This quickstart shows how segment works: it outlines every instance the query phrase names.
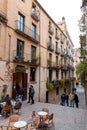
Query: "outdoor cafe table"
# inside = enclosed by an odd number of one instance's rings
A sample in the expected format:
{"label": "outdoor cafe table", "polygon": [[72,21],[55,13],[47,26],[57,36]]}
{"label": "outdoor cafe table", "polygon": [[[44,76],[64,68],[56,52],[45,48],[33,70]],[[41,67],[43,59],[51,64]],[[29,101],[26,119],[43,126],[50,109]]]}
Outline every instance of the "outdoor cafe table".
{"label": "outdoor cafe table", "polygon": [[19,129],[24,128],[27,124],[27,122],[25,121],[18,121],[14,123],[14,127]]}
{"label": "outdoor cafe table", "polygon": [[43,111],[39,111],[38,114],[40,116],[40,120],[41,128],[43,128],[43,126],[44,122],[43,122],[42,118],[48,114],[47,112]]}

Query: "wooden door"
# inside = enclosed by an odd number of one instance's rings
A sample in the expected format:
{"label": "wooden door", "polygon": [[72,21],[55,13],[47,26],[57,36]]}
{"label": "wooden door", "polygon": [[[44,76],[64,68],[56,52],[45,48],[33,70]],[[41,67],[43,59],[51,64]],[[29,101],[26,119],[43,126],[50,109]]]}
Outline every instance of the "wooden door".
{"label": "wooden door", "polygon": [[23,101],[24,100],[28,99],[27,98],[27,84],[28,74],[27,73],[23,73],[22,78],[22,86],[24,89]]}

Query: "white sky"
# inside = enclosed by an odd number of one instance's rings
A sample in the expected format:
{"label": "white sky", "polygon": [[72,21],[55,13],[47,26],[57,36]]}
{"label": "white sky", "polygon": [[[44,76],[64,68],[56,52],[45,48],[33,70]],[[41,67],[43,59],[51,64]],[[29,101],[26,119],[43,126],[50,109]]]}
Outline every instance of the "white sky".
{"label": "white sky", "polygon": [[78,25],[78,21],[80,18],[82,13],[80,8],[81,6],[81,0],[38,0],[38,1],[46,11],[56,23],[61,21],[63,16],[65,17],[66,25],[67,23],[67,28],[73,43],[75,48],[80,47],[79,42],[79,36],[80,34]]}

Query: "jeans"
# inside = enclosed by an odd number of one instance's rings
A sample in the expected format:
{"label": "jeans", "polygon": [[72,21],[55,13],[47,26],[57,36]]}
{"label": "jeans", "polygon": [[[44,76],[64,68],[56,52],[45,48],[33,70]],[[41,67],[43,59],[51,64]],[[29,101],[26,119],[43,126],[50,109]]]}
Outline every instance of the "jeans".
{"label": "jeans", "polygon": [[19,102],[22,102],[22,95],[18,95],[18,98]]}
{"label": "jeans", "polygon": [[70,100],[70,107],[74,107],[74,100]]}

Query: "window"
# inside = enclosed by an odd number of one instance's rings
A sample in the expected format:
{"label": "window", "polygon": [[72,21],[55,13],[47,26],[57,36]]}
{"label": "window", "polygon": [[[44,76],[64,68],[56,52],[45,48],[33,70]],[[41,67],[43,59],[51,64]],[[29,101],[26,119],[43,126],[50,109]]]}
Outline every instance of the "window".
{"label": "window", "polygon": [[55,30],[55,36],[57,36],[57,27]]}
{"label": "window", "polygon": [[20,13],[18,13],[18,30],[21,30],[19,31],[24,32],[24,16]]}
{"label": "window", "polygon": [[52,43],[52,39],[49,35],[49,39],[48,40],[50,44]]}
{"label": "window", "polygon": [[36,25],[34,24],[32,24],[32,38],[36,39]]}
{"label": "window", "polygon": [[56,42],[56,52],[58,49],[58,42]]}
{"label": "window", "polygon": [[33,67],[31,67],[30,70],[30,81],[35,81],[35,77],[36,69]]}
{"label": "window", "polygon": [[36,57],[36,47],[32,46],[31,47],[31,58]]}
{"label": "window", "polygon": [[53,81],[52,80],[52,70],[49,70],[49,82]]}
{"label": "window", "polygon": [[33,5],[32,8],[32,13],[35,13],[36,9],[35,5]]}
{"label": "window", "polygon": [[58,56],[56,56],[56,63],[58,66]]}
{"label": "window", "polygon": [[18,39],[17,42],[17,54],[16,54],[18,58],[18,59],[22,60],[24,57],[24,42]]}

